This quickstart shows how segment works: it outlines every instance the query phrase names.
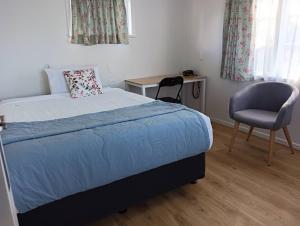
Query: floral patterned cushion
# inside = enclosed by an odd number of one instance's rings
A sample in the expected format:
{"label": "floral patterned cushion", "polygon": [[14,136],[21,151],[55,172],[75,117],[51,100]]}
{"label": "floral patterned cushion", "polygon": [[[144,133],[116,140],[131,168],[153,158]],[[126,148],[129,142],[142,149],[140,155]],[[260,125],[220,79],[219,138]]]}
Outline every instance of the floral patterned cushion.
{"label": "floral patterned cushion", "polygon": [[67,82],[70,91],[71,97],[76,98],[85,97],[93,95],[97,95],[102,94],[102,91],[99,85],[98,85],[94,70],[92,69],[83,69],[85,70],[64,71],[64,76]]}

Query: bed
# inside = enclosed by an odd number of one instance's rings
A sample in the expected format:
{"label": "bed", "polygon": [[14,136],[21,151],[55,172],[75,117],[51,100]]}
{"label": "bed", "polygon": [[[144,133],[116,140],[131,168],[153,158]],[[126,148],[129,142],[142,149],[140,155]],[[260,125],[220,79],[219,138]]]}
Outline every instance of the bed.
{"label": "bed", "polygon": [[124,209],[133,204],[193,181],[203,178],[205,174],[205,154],[210,148],[212,144],[212,130],[209,118],[205,115],[181,105],[166,103],[131,93],[115,88],[105,88],[102,95],[76,99],[70,98],[69,94],[49,95],[26,98],[14,99],[0,102],[0,112],[5,116],[7,127],[1,134],[6,159],[8,176],[18,214],[20,226],[51,225],[81,225],[85,223]]}

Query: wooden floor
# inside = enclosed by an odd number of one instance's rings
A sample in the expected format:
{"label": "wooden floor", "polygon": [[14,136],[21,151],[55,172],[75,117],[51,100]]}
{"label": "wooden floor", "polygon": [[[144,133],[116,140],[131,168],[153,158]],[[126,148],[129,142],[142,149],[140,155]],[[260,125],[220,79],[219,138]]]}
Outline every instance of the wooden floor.
{"label": "wooden floor", "polygon": [[267,142],[256,137],[252,137],[249,143],[245,142],[246,134],[241,133],[238,137],[232,153],[227,153],[227,148],[230,138],[231,129],[218,125],[214,125],[214,143],[212,151],[207,156],[207,169],[206,178],[202,180],[195,185],[188,185],[135,206],[129,208],[127,213],[123,215],[117,214],[110,216],[89,226],[165,226],[189,225],[198,226],[203,226],[226,225],[230,226],[239,225],[262,225],[275,226],[279,225],[296,226],[300,226],[300,151],[295,155],[291,155],[288,149],[280,145],[275,146],[276,153],[272,166],[268,168],[264,160],[267,155]]}

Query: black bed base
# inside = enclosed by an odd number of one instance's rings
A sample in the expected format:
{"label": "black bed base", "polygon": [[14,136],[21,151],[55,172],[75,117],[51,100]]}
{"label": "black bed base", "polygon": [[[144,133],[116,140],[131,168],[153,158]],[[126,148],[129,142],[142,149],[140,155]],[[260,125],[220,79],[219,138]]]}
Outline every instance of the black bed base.
{"label": "black bed base", "polygon": [[205,153],[160,167],[152,170],[129,177],[98,188],[74,195],[68,197],[43,206],[23,214],[18,215],[20,226],[80,226],[90,222],[94,221],[110,214],[118,212],[125,209],[131,205],[141,202],[155,195],[166,192],[188,183],[201,179],[205,176]]}

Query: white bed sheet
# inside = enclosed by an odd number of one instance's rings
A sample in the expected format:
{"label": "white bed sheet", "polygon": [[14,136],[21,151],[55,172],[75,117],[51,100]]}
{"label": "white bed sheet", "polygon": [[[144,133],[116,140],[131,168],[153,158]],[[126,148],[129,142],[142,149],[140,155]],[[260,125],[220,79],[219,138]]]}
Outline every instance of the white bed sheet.
{"label": "white bed sheet", "polygon": [[[100,95],[77,99],[71,98],[69,93],[53,95],[47,95],[23,98],[19,98],[6,100],[0,102],[0,115],[4,115],[6,123],[22,122],[45,121],[72,117],[85,114],[107,111],[116,109],[144,104],[154,101],[153,99],[132,93],[123,90],[118,88],[103,88],[103,94]],[[209,133],[211,147],[213,140],[213,136],[211,123],[209,117],[199,112],[205,120]]]}

